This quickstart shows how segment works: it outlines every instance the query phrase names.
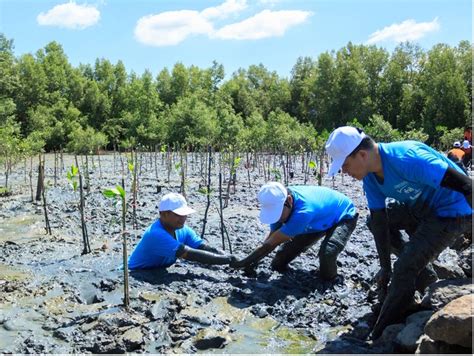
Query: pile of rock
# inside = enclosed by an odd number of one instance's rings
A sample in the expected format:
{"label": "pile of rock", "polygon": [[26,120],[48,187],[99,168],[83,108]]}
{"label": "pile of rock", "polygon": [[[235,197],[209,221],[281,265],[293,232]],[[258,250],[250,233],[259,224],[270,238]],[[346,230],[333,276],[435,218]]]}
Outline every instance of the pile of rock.
{"label": "pile of rock", "polygon": [[474,288],[471,271],[472,265],[472,245],[469,248],[458,254],[453,250],[446,250],[434,265],[440,277],[449,278],[437,282],[429,286],[418,306],[420,311],[410,315],[403,324],[390,325],[385,330],[381,338],[375,344],[393,345],[393,352],[414,353],[467,353],[472,354],[472,332],[474,297]]}

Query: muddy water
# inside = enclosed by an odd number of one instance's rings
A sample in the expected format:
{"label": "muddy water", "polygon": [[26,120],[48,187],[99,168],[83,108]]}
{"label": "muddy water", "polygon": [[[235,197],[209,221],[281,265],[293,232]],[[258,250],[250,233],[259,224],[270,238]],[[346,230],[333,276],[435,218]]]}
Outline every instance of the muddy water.
{"label": "muddy water", "polygon": [[[270,258],[265,258],[257,269],[257,276],[250,277],[224,266],[206,268],[198,264],[181,261],[165,270],[130,274],[130,307],[127,312],[121,307],[123,295],[123,276],[121,256],[120,213],[111,201],[102,196],[101,191],[120,182],[119,161],[114,172],[113,155],[102,157],[102,176],[92,167],[90,193],[86,194],[86,217],[93,252],[82,256],[82,240],[76,193],[72,192],[63,172],[56,186],[49,185],[47,192],[53,236],[44,235],[42,207],[30,202],[21,172],[11,176],[18,187],[15,196],[0,198],[0,352],[35,353],[131,352],[172,353],[300,353],[325,352],[331,343],[331,352],[384,352],[373,349],[364,339],[370,329],[372,300],[368,297],[372,278],[378,268],[375,247],[364,225],[365,201],[360,184],[350,179],[325,180],[323,184],[348,194],[360,209],[361,219],[346,248],[339,258],[339,277],[330,283],[318,279],[318,244],[292,262],[288,272],[282,274],[270,271]],[[256,169],[252,174],[252,186],[248,187],[246,181],[238,182],[236,192],[231,194],[224,216],[235,255],[242,257],[251,252],[267,233],[267,227],[259,224],[256,194],[263,181]],[[166,166],[159,166],[160,177],[156,180],[154,167],[143,164],[138,205],[138,230],[129,230],[128,247],[130,252],[139,240],[141,232],[157,218],[155,207],[162,193],[179,190],[179,176],[172,171],[170,183],[165,181]],[[190,164],[186,188],[188,201],[199,212],[188,219],[188,225],[200,232],[206,197],[199,193],[198,163]],[[222,248],[216,196],[213,196],[205,236],[211,246]],[[297,173],[291,184],[303,184],[303,175]],[[47,167],[47,181],[53,182],[52,169]],[[246,177],[246,170],[240,169],[237,177]],[[126,226],[131,227],[131,218],[129,214]],[[162,192],[157,194],[157,185],[162,186]]]}

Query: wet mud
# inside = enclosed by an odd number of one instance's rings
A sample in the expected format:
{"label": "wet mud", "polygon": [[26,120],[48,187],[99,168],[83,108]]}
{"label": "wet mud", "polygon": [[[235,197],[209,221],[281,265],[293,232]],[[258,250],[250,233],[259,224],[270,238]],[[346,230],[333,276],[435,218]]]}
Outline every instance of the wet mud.
{"label": "wet mud", "polygon": [[[130,273],[130,309],[122,308],[123,284],[120,208],[101,195],[102,190],[120,183],[120,161],[116,161],[114,170],[113,155],[101,156],[101,176],[97,166],[90,169],[90,193],[86,194],[86,216],[92,252],[82,256],[82,239],[78,206],[79,194],[72,191],[67,181],[65,171],[61,173],[55,187],[51,160],[47,164],[46,172],[48,209],[53,236],[45,235],[42,205],[31,201],[23,170],[19,169],[12,175],[14,195],[0,198],[0,353],[112,353],[135,352],[164,353],[375,353],[387,351],[384,345],[374,345],[366,339],[374,320],[372,310],[377,300],[370,291],[378,265],[375,244],[365,225],[366,203],[360,183],[348,177],[323,180],[323,185],[333,188],[349,196],[358,208],[360,216],[356,229],[338,260],[338,278],[328,283],[319,278],[318,244],[294,260],[284,274],[270,270],[270,262],[274,252],[260,263],[255,276],[247,276],[226,266],[205,267],[196,263],[178,260],[176,264],[166,269],[135,272]],[[236,192],[230,194],[229,205],[223,212],[234,255],[244,257],[258,245],[268,233],[267,227],[259,223],[256,193],[264,180],[256,168],[251,173],[252,187],[248,186],[246,170],[242,166],[237,173]],[[166,162],[160,158],[157,180],[152,158],[145,161],[141,168],[137,209],[138,229],[132,230],[130,208],[127,220],[129,253],[138,242],[142,231],[157,218],[156,204],[163,193],[180,190],[179,172],[172,172],[170,182],[166,182]],[[189,158],[186,191],[189,204],[199,212],[188,218],[188,225],[201,233],[206,197],[200,193],[199,163],[196,158]],[[214,171],[213,195],[204,238],[211,245],[222,249],[216,182],[217,175]],[[304,180],[301,166],[297,166],[291,184],[302,184]],[[130,178],[126,176],[126,191],[130,191]],[[313,175],[307,184],[317,184]]]}

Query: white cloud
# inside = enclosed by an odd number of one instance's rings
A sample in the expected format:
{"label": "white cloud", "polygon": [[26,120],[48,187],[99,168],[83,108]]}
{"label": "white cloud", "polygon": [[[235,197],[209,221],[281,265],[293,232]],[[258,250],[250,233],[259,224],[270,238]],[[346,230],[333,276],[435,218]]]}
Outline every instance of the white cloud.
{"label": "white cloud", "polygon": [[45,13],[41,12],[37,17],[37,21],[39,25],[48,26],[54,26],[72,29],[84,29],[94,25],[100,20],[100,13],[96,7],[88,5],[78,5],[74,2],[61,4],[54,7]]}
{"label": "white cloud", "polygon": [[398,24],[393,24],[380,30],[378,30],[370,35],[367,44],[372,44],[384,41],[392,41],[396,42],[413,41],[423,37],[424,36],[429,33],[439,30],[440,26],[437,17],[433,21],[418,23],[412,19],[406,20]]}
{"label": "white cloud", "polygon": [[225,18],[231,14],[239,12],[247,8],[247,0],[226,0],[224,3],[218,6],[214,7],[207,8],[202,11],[201,14],[203,16],[207,19],[214,18]]}
{"label": "white cloud", "polygon": [[137,41],[149,46],[169,46],[176,45],[193,35],[205,35],[210,38],[229,39],[258,39],[283,35],[287,29],[303,22],[310,16],[311,12],[299,11],[275,11],[265,10],[252,17],[240,22],[228,25],[216,30],[212,21],[222,19],[239,12],[247,8],[247,0],[227,0],[218,6],[206,8],[200,12],[191,10],[171,11],[150,15],[140,18],[137,22],[134,33]]}
{"label": "white cloud", "polygon": [[135,30],[135,36],[139,42],[147,45],[158,46],[164,46],[175,45],[181,42],[191,35],[196,34],[206,34],[211,32],[213,28],[212,24],[208,21],[196,11],[186,10],[178,11],[166,12],[156,15],[151,15],[143,17],[138,21]]}
{"label": "white cloud", "polygon": [[277,36],[281,36],[291,27],[305,22],[312,14],[311,12],[295,10],[277,11],[264,10],[254,16],[237,23],[231,24],[223,27],[215,32],[212,36],[219,39],[254,40]]}

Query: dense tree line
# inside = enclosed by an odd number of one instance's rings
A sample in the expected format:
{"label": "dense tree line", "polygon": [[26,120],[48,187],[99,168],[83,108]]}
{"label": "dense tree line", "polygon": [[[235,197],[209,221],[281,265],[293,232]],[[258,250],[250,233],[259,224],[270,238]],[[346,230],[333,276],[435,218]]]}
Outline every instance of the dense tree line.
{"label": "dense tree line", "polygon": [[223,65],[216,63],[205,69],[176,63],[172,69],[164,68],[155,78],[149,70],[140,75],[126,70],[121,60],[114,64],[106,59],[97,59],[94,65],[82,64],[76,68],[71,65],[60,44],[52,42],[36,52],[15,57],[13,41],[0,34],[0,148],[4,156],[11,144],[15,150],[23,149],[14,140],[33,142],[48,151],[62,148],[77,152],[82,150],[93,151],[101,147],[127,149],[139,145],[151,148],[164,145],[186,144],[189,149],[211,144],[218,149],[230,147],[246,150],[298,150],[322,145],[320,140],[334,127],[351,122],[362,126],[381,139],[404,138],[417,138],[436,145],[442,136],[454,129],[471,125],[472,59],[472,44],[464,40],[455,48],[441,43],[426,52],[413,43],[402,43],[391,53],[375,46],[348,44],[337,51],[323,53],[317,58],[299,58],[293,68],[289,79],[281,77],[261,64],[238,70],[226,80]]}

